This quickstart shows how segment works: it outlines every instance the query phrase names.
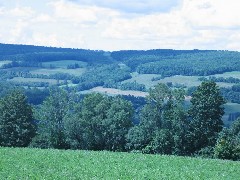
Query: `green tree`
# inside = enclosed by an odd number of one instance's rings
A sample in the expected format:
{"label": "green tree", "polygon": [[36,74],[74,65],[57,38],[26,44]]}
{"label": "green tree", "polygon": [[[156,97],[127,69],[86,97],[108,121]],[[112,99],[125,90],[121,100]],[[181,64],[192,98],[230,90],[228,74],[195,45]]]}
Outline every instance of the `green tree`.
{"label": "green tree", "polygon": [[215,145],[218,134],[223,128],[223,124],[222,117],[224,113],[224,109],[223,105],[225,102],[223,98],[220,93],[220,91],[215,82],[209,82],[203,82],[192,95],[191,104],[192,104],[189,111],[189,114],[191,118],[190,127],[190,132],[189,139],[192,146],[191,153],[195,152],[207,147],[212,147]]}
{"label": "green tree", "polygon": [[25,95],[21,92],[17,90],[12,91],[12,92],[1,99],[0,100],[0,145],[2,146],[25,147],[31,142],[31,140],[35,135],[36,131],[36,127],[33,120],[33,116],[32,107],[27,103],[27,99]]}
{"label": "green tree", "polygon": [[111,105],[107,112],[107,116],[105,120],[104,119],[103,124],[105,127],[105,134],[106,148],[107,150],[120,151],[124,151],[125,149],[126,139],[125,137],[129,130],[132,126],[133,112],[133,108],[131,103],[118,97],[116,97],[111,101]]}
{"label": "green tree", "polygon": [[50,96],[46,99],[40,107],[39,109],[36,109],[36,117],[39,121],[38,136],[34,139],[33,146],[40,146],[41,148],[41,144],[39,144],[35,141],[42,142],[46,145],[47,144],[50,146],[48,147],[62,149],[68,148],[67,137],[66,139],[65,119],[71,115],[71,111],[74,106],[74,102],[72,98],[71,94],[69,94],[65,91],[61,89],[52,89],[50,92]]}
{"label": "green tree", "polygon": [[82,102],[80,111],[78,117],[80,124],[80,128],[83,129],[82,134],[83,142],[82,140],[83,147],[84,149],[97,150],[103,150],[105,146],[104,133],[105,129],[103,125],[103,121],[107,116],[107,112],[110,107],[110,103],[109,99],[102,95],[98,93],[93,93],[85,96]]}
{"label": "green tree", "polygon": [[[93,93],[85,96],[81,104],[80,109],[78,115],[75,119],[75,123],[79,125],[70,126],[72,130],[67,131],[75,132],[74,137],[72,136],[74,140],[78,146],[84,149],[97,150],[102,150],[123,151],[125,146],[125,137],[129,129],[132,125],[133,109],[131,103],[122,99],[118,97],[109,97],[102,95],[98,93]],[[74,124],[73,122],[69,124]]]}
{"label": "green tree", "polygon": [[[149,95],[147,98],[147,103],[142,110],[140,114],[140,124],[132,128],[129,132],[127,137],[128,141],[127,146],[130,150],[134,149],[137,150],[141,150],[144,152],[149,153],[184,154],[186,143],[185,145],[186,134],[187,128],[186,113],[183,106],[185,92],[181,89],[175,90],[171,90],[167,85],[163,84],[158,84],[155,88],[150,90]],[[166,144],[166,146],[163,145]]]}
{"label": "green tree", "polygon": [[214,156],[217,158],[235,160],[240,160],[240,118],[238,118],[232,125],[229,129],[225,128],[223,130],[219,135],[216,146],[215,145],[214,152]]}

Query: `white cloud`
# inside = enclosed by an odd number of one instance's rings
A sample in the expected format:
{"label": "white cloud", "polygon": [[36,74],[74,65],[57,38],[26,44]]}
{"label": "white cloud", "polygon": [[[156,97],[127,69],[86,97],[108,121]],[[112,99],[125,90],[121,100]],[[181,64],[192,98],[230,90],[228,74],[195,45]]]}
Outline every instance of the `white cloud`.
{"label": "white cloud", "polygon": [[8,12],[7,12],[10,16],[15,17],[27,18],[32,17],[35,12],[31,7],[23,7],[19,8],[21,7],[17,7],[13,9],[12,9]]}
{"label": "white cloud", "polygon": [[[159,1],[155,0],[124,0],[120,1],[108,0],[77,0],[73,1],[65,0],[46,0],[32,4],[26,4],[27,0],[23,0],[14,6],[9,4],[10,6],[0,7],[0,18],[2,26],[0,28],[0,40],[4,43],[26,43],[30,44],[43,45],[97,49],[113,50],[120,49],[142,49],[163,48],[186,49],[221,49],[240,50],[239,46],[240,18],[238,7],[240,7],[240,0],[177,0],[171,1],[163,0]],[[15,1],[11,1],[13,5]]]}
{"label": "white cloud", "polygon": [[11,30],[10,31],[12,37],[16,38],[20,36],[21,36],[22,32],[23,34],[24,28],[26,28],[28,25],[28,23],[22,20],[18,20],[16,23],[15,27]]}
{"label": "white cloud", "polygon": [[51,22],[55,22],[54,19],[54,18],[47,14],[41,14],[39,15],[38,15],[34,18],[33,18],[32,22],[35,23]]}
{"label": "white cloud", "polygon": [[114,17],[119,15],[119,13],[113,10],[105,8],[102,8],[94,6],[85,6],[77,5],[73,3],[62,0],[61,1],[57,1],[49,3],[54,9],[54,14],[56,18],[59,18],[59,20],[70,22],[82,23],[87,22],[91,23],[95,23],[103,18]]}
{"label": "white cloud", "polygon": [[183,18],[187,19],[193,26],[193,27],[200,28],[222,28],[226,29],[228,28],[232,28],[236,26],[240,26],[240,17],[239,13],[240,1],[236,0],[228,0],[226,3],[226,0],[200,0],[202,1],[196,0],[184,0],[183,6],[181,10],[182,14],[183,14]]}
{"label": "white cloud", "polygon": [[105,7],[108,8],[115,9],[122,12],[133,13],[148,14],[156,12],[167,12],[169,11],[180,4],[182,0],[120,0],[122,1],[114,0],[70,0],[68,1],[76,2],[80,4],[95,6]]}

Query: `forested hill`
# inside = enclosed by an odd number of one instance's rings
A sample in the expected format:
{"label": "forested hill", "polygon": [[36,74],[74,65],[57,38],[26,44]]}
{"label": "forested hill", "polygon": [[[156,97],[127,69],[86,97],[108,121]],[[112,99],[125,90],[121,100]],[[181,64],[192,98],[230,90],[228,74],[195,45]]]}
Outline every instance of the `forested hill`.
{"label": "forested hill", "polygon": [[63,48],[50,47],[26,45],[0,44],[0,60],[10,60],[11,64],[5,65],[5,67],[41,67],[41,63],[62,60],[72,60],[85,62],[89,65],[104,64],[110,65],[123,63],[130,71],[128,72],[136,72],[140,74],[159,74],[163,77],[167,77],[176,75],[195,76],[205,76],[234,71],[240,71],[240,52],[233,51],[213,50],[197,50],[199,49],[190,50],[157,49],[149,50],[127,50],[108,52],[110,51]]}
{"label": "forested hill", "polygon": [[6,60],[4,59],[15,61],[33,61],[44,62],[57,60],[62,59],[68,59],[84,61],[89,62],[102,63],[120,61],[128,61],[134,59],[140,60],[148,58],[150,62],[152,59],[156,60],[156,58],[170,56],[174,56],[182,54],[196,53],[203,52],[209,52],[213,50],[181,50],[165,49],[143,50],[127,50],[108,52],[109,51],[95,50],[80,49],[68,48],[47,47],[43,46],[25,45],[8,44],[4,44],[0,43],[0,60]]}
{"label": "forested hill", "polygon": [[49,47],[41,46],[25,45],[5,44],[1,44],[0,42],[0,60],[24,61],[35,62],[42,62],[55,61],[65,59],[78,60],[87,62],[91,63],[95,62],[99,62],[103,63],[107,62],[112,58],[109,58],[108,52],[82,49],[64,48]]}

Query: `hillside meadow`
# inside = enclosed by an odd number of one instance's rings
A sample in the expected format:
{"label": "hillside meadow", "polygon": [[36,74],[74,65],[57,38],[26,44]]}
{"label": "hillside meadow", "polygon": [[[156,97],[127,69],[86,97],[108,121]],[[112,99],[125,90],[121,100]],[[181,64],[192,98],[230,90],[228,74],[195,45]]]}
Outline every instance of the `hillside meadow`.
{"label": "hillside meadow", "polygon": [[97,152],[91,151],[56,150],[48,149],[49,150],[24,148],[0,148],[0,175],[1,179],[214,179],[219,180],[224,179],[228,180],[233,179],[239,179],[240,175],[240,162],[221,160],[184,157],[154,155],[150,155],[138,153],[125,153],[101,151]]}

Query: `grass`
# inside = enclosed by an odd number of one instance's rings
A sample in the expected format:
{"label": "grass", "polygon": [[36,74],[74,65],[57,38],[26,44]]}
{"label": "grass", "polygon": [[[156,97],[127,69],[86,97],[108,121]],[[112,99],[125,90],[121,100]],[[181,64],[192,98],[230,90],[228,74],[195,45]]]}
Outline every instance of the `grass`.
{"label": "grass", "polygon": [[[34,78],[28,78],[18,77],[14,77],[14,78],[9,80],[9,81],[16,82],[45,82],[50,84],[51,85],[57,84],[57,80],[53,79],[48,79]],[[63,82],[61,79],[59,82]]]}
{"label": "grass", "polygon": [[214,179],[218,180],[225,179],[229,180],[234,179],[238,179],[240,176],[240,162],[206,159],[183,157],[170,156],[150,155],[134,153],[123,153],[100,151],[102,152],[84,151],[56,150],[52,150],[9,148],[0,148],[0,175],[1,179],[125,179],[204,179]]}
{"label": "grass", "polygon": [[213,76],[226,78],[230,77],[239,78],[240,80],[240,71],[234,71],[230,72],[228,72],[221,74],[217,74]]}
{"label": "grass", "polygon": [[3,60],[5,61],[0,61],[0,67],[2,67],[2,65],[7,64],[13,62],[9,60]]}
{"label": "grass", "polygon": [[132,78],[124,81],[121,83],[129,82],[133,82],[135,81],[140,84],[144,84],[146,87],[147,88],[153,87],[154,86],[158,84],[158,81],[152,81],[150,80],[154,77],[157,77],[161,75],[155,74],[139,74],[135,72],[136,73],[132,73]]}
{"label": "grass", "polygon": [[[124,81],[122,82],[132,82],[136,81],[138,83],[143,84],[145,85],[147,89],[156,85],[159,83],[163,83],[172,82],[174,86],[174,84],[181,84],[187,86],[185,87],[198,86],[202,83],[197,79],[201,76],[185,76],[179,75],[168,77],[165,78],[157,81],[151,81],[151,78],[161,76],[158,74],[139,74],[135,72],[136,73],[132,73],[132,78]],[[230,87],[234,84],[230,83],[217,82],[217,85],[221,87]],[[236,71],[235,74],[237,74]],[[240,76],[240,71],[239,74]]]}
{"label": "grass", "polygon": [[49,75],[59,73],[67,73],[71,75],[74,75],[79,76],[83,74],[86,70],[86,68],[69,69],[60,68],[48,69],[44,68],[40,68],[38,69],[34,69],[29,72],[32,74],[38,74]]}
{"label": "grass", "polygon": [[109,95],[131,95],[137,97],[145,97],[149,94],[146,92],[139,91],[129,90],[123,90],[112,88],[105,88],[101,86],[100,86],[93,88],[89,90],[82,91],[79,93],[84,94],[94,92],[96,92]]}

